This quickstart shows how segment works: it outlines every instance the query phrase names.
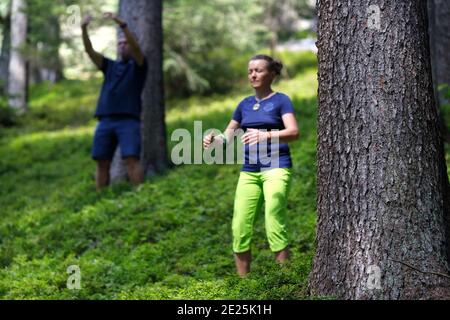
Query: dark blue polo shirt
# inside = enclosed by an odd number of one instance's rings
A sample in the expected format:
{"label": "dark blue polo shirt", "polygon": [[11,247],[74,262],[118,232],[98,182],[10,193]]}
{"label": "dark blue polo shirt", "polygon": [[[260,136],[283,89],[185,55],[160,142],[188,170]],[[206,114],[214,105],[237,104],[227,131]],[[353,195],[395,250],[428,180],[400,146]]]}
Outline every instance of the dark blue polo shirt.
{"label": "dark blue polo shirt", "polygon": [[95,116],[99,118],[111,116],[131,116],[140,119],[141,109],[141,96],[145,81],[146,75],[146,64],[145,60],[143,66],[139,66],[132,58],[127,61],[114,61],[104,57],[103,60],[102,71],[104,75],[104,80],[100,96],[98,100]]}
{"label": "dark blue polo shirt", "polygon": [[[233,119],[240,123],[240,127],[246,132],[248,128],[259,129],[265,129],[269,131],[274,129],[281,130],[285,129],[282,116],[288,113],[294,113],[294,107],[289,97],[282,93],[275,93],[273,96],[260,102],[260,106],[258,110],[254,110],[253,107],[257,102],[255,96],[248,97],[241,101],[233,114]],[[289,147],[287,143],[279,143],[278,163],[271,161],[276,155],[275,148],[273,148],[269,142],[265,148],[268,151],[260,153],[260,147],[261,143],[258,143],[255,148],[250,149],[249,144],[245,145],[245,161],[241,171],[254,172],[259,172],[263,170],[275,167],[284,168],[288,168],[292,167],[292,162]],[[260,156],[265,154],[269,157],[262,159]],[[257,152],[249,152],[252,150]]]}

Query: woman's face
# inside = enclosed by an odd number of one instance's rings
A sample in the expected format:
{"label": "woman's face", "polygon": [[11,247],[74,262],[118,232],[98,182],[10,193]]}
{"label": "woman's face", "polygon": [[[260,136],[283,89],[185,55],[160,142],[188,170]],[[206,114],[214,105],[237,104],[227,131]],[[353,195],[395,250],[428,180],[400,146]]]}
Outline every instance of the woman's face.
{"label": "woman's face", "polygon": [[255,89],[266,88],[270,87],[275,77],[274,72],[269,72],[268,67],[269,63],[266,60],[260,59],[256,60],[251,60],[248,65],[248,78],[252,87]]}

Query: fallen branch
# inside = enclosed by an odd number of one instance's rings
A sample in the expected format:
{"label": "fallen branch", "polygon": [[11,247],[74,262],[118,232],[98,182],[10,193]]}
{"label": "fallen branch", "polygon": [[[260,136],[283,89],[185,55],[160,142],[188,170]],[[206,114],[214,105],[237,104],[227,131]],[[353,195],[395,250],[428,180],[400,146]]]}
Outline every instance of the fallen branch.
{"label": "fallen branch", "polygon": [[443,277],[450,279],[450,275],[442,273],[436,272],[430,272],[421,270],[409,264],[398,260],[393,259],[389,259],[395,262],[399,263],[417,271],[424,274],[431,274]]}

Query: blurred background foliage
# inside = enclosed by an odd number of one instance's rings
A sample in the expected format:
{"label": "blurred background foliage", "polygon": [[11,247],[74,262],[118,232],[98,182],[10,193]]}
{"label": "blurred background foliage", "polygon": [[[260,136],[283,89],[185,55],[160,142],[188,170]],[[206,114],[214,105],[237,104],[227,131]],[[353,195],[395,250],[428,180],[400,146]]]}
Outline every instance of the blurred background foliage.
{"label": "blurred background foliage", "polygon": [[[269,53],[275,54],[277,43],[313,35],[309,29],[302,26],[302,19],[314,19],[314,4],[309,0],[219,0],[211,1],[189,0],[165,0],[163,12],[164,46],[164,70],[166,94],[167,98],[184,97],[196,94],[226,93],[244,81],[246,64],[249,57],[264,49]],[[29,61],[29,69],[30,85],[45,81],[58,82],[65,78],[85,78],[99,75],[83,52],[79,22],[75,15],[90,13],[95,17],[91,30],[94,47],[106,55],[115,57],[116,31],[111,24],[104,24],[100,18],[103,11],[117,11],[118,0],[33,0],[28,3],[27,14],[29,21],[28,45],[22,49]],[[2,0],[0,6],[0,16],[7,17],[10,0]],[[5,28],[1,28],[0,39],[5,38]]]}

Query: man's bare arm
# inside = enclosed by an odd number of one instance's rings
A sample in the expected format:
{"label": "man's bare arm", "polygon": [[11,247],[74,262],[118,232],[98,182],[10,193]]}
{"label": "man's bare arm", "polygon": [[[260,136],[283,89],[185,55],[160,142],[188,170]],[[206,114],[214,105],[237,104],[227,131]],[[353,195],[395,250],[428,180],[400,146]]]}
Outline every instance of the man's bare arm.
{"label": "man's bare arm", "polygon": [[82,27],[82,35],[84,47],[86,52],[95,65],[101,70],[103,66],[103,55],[99,53],[94,50],[88,34],[87,28],[90,23],[92,19],[89,15],[83,19],[81,27]]}
{"label": "man's bare arm", "polygon": [[108,12],[104,14],[104,18],[107,19],[111,19],[115,22],[121,27],[127,41],[130,47],[130,53],[133,58],[140,67],[144,64],[144,56],[140,47],[137,41],[130,31],[128,27],[126,26],[126,22],[121,19],[116,15]]}

